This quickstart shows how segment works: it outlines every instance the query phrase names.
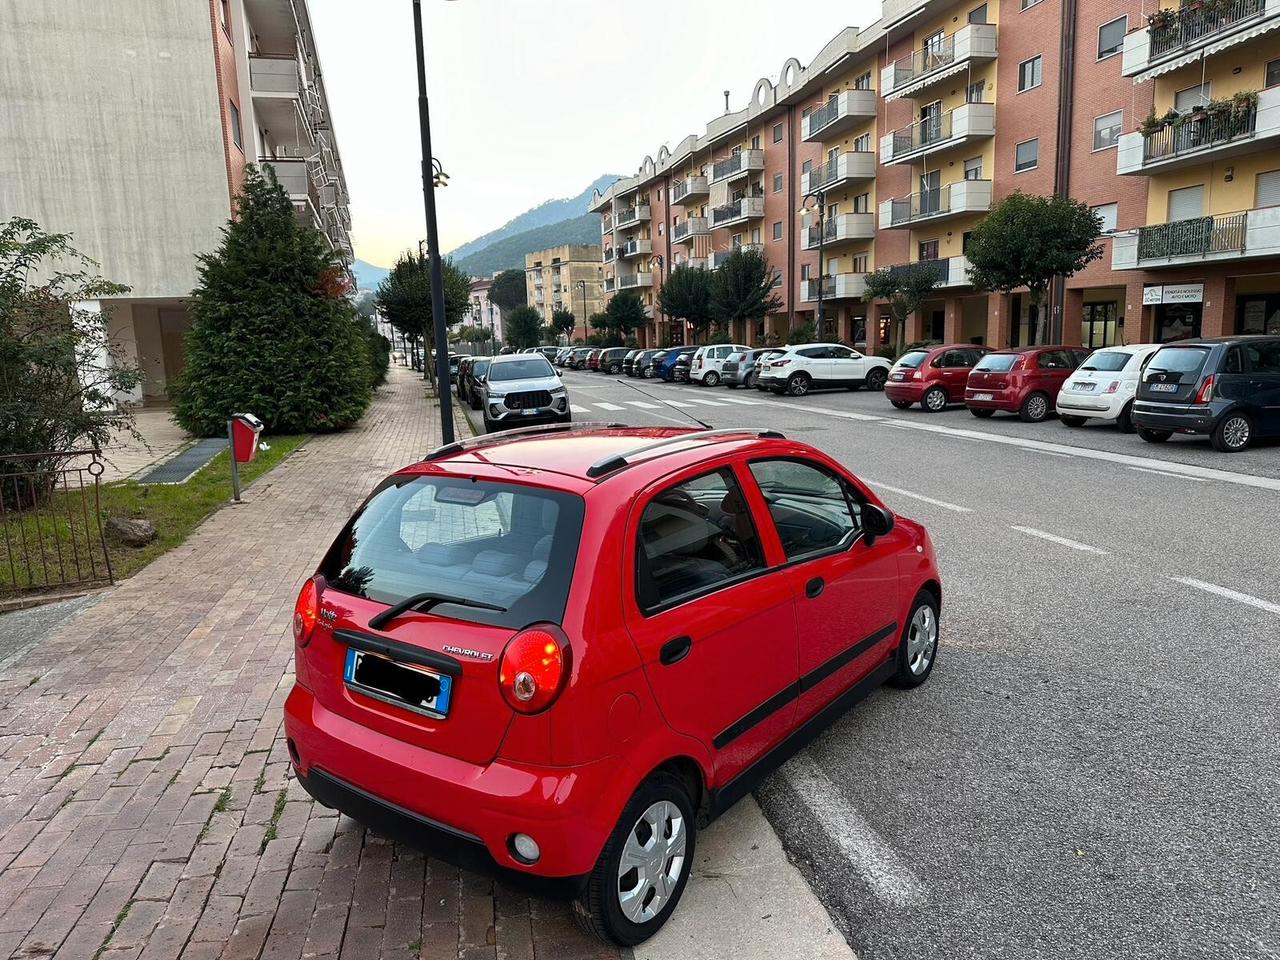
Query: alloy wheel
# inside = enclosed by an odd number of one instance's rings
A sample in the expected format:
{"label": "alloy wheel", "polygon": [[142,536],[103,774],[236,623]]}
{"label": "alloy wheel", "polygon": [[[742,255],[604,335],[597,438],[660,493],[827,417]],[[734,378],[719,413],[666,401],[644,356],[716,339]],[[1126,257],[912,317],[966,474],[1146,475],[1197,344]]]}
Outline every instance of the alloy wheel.
{"label": "alloy wheel", "polygon": [[1047,410],[1048,406],[1047,401],[1043,396],[1037,394],[1028,399],[1026,406],[1027,418],[1033,421],[1039,421],[1043,419],[1047,416]]}
{"label": "alloy wheel", "polygon": [[1248,444],[1250,436],[1250,426],[1248,420],[1242,416],[1235,416],[1224,423],[1222,430],[1224,445],[1232,449],[1239,449]]}
{"label": "alloy wheel", "polygon": [[935,654],[938,635],[938,623],[933,608],[927,605],[920,605],[911,621],[907,639],[907,663],[913,675],[919,676],[927,670]]}
{"label": "alloy wheel", "polygon": [[933,388],[924,396],[924,404],[927,409],[932,412],[940,412],[946,407],[947,399],[947,395],[945,391],[939,388]]}
{"label": "alloy wheel", "polygon": [[685,867],[685,854],[687,843],[687,825],[679,807],[667,800],[661,800],[649,806],[632,827],[628,834],[619,860],[617,890],[619,907],[626,918],[637,925],[648,922],[659,914],[676,890]]}
{"label": "alloy wheel", "polygon": [[787,389],[790,394],[794,396],[802,396],[808,393],[809,386],[809,382],[807,377],[803,375],[796,375],[789,381]]}

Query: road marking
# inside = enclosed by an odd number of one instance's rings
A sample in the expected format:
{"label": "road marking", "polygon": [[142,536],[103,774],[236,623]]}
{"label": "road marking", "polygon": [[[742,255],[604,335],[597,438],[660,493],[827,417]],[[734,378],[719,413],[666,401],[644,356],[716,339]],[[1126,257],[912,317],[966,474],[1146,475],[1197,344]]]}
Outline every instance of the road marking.
{"label": "road marking", "polygon": [[1045,455],[1063,458],[1070,458],[1071,454],[1039,449],[1032,447],[1028,448],[1023,448],[1024,452],[1030,452]]}
{"label": "road marking", "polygon": [[1210,482],[1209,478],[1199,477],[1162,470],[1139,467],[1130,467],[1129,469],[1140,472],[1191,481],[1198,482]]}
{"label": "road marking", "polygon": [[1185,585],[1275,614],[1280,616],[1280,605],[1264,600],[1217,585],[1192,578],[1174,577],[1175,581]]}
{"label": "road marking", "polygon": [[900,908],[923,902],[924,894],[921,882],[849,802],[815,762],[802,753],[789,761],[782,771],[802,803],[847,860],[859,873],[878,899],[887,905]]}
{"label": "road marking", "polygon": [[675,400],[666,400],[666,404],[673,407],[685,409],[690,408],[693,404]]}
{"label": "road marking", "polygon": [[1010,526],[1014,530],[1064,546],[1084,552],[1088,552],[1100,555],[1108,555],[1108,552],[1099,548],[1033,528],[1014,525]]}
{"label": "road marking", "polygon": [[714,401],[703,399],[697,399],[689,398],[688,402],[692,404],[720,407],[728,405],[719,401]]}
{"label": "road marking", "polygon": [[634,400],[630,401],[625,401],[627,405],[643,409],[658,409],[660,405],[643,401],[639,401]]}
{"label": "road marking", "polygon": [[862,478],[864,482],[872,486],[906,497],[959,513],[972,512],[971,508],[965,507],[919,494],[892,486],[876,481]]}
{"label": "road marking", "polygon": [[724,397],[720,398],[726,403],[744,405],[760,405],[762,401],[752,400],[747,400],[734,397]]}
{"label": "road marking", "polygon": [[595,402],[594,405],[599,408],[611,411],[620,411],[626,409],[622,406],[608,402]]}
{"label": "road marking", "polygon": [[571,412],[581,414],[587,414],[591,412],[588,408],[571,403],[570,408]]}

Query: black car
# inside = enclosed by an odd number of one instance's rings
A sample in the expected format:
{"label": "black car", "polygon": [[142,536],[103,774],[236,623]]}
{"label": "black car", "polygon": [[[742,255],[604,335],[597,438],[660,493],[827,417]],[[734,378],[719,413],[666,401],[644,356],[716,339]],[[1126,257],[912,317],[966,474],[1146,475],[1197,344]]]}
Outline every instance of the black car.
{"label": "black car", "polygon": [[615,375],[622,372],[624,359],[628,351],[626,347],[616,347],[603,350],[599,358],[597,372]]}
{"label": "black car", "polygon": [[460,371],[459,378],[459,391],[462,398],[468,401],[472,409],[480,409],[480,399],[478,387],[486,375],[490,362],[490,358],[484,357],[470,359]]}
{"label": "black car", "polygon": [[1153,444],[1167,441],[1174,432],[1208,435],[1214,448],[1223,452],[1240,452],[1258,438],[1280,437],[1280,337],[1257,335],[1186,340],[1165,345],[1150,358],[1138,386],[1131,419],[1142,439]]}
{"label": "black car", "polygon": [[672,381],[677,383],[690,382],[690,372],[693,356],[696,351],[695,348],[682,352],[675,362],[672,371]]}
{"label": "black car", "polygon": [[645,371],[646,365],[651,363],[653,356],[662,352],[655,349],[645,349],[637,352],[632,364],[630,371],[630,376],[637,378],[641,378],[646,376]]}
{"label": "black car", "polygon": [[635,359],[642,352],[638,349],[632,349],[627,351],[623,358],[622,369],[622,373],[628,377],[632,376],[632,372]]}

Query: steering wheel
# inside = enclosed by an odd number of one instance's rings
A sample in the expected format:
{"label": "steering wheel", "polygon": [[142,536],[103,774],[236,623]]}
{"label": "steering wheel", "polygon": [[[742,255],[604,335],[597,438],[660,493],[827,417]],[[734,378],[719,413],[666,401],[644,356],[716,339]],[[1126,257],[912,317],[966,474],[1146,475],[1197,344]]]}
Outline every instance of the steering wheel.
{"label": "steering wheel", "polygon": [[708,514],[707,508],[694,499],[688,492],[681,488],[674,488],[663,492],[654,502],[678,509],[683,509],[700,517],[705,518]]}

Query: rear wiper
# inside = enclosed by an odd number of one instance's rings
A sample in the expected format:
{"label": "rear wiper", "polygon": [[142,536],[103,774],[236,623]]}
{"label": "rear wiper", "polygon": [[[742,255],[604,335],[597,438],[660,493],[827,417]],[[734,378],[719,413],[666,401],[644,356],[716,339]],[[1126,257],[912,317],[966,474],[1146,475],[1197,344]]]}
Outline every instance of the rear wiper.
{"label": "rear wiper", "polygon": [[1080,370],[1085,371],[1091,370],[1096,372],[1098,368],[1088,365],[1084,365],[1079,368]]}
{"label": "rear wiper", "polygon": [[501,606],[466,598],[430,592],[426,592],[413,595],[387,608],[370,619],[367,625],[372,629],[381,629],[388,623],[403,613],[412,609],[425,611],[440,603],[447,603],[503,613],[507,612],[507,608]]}

